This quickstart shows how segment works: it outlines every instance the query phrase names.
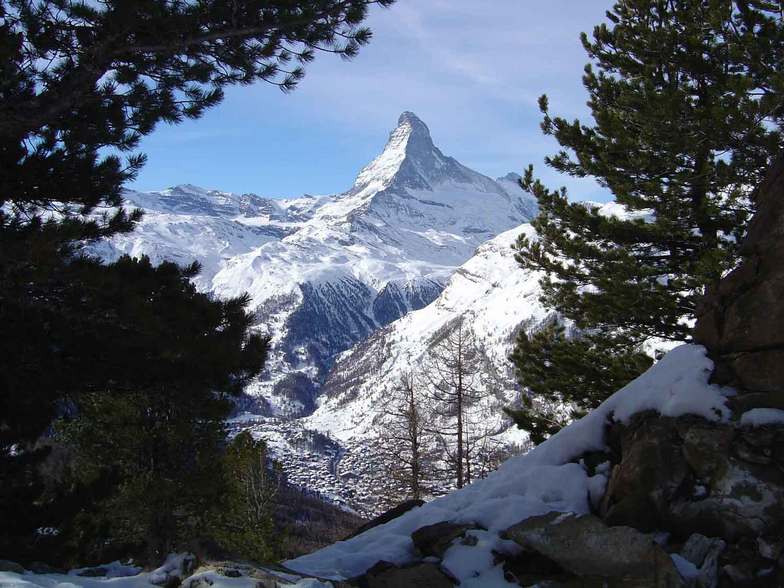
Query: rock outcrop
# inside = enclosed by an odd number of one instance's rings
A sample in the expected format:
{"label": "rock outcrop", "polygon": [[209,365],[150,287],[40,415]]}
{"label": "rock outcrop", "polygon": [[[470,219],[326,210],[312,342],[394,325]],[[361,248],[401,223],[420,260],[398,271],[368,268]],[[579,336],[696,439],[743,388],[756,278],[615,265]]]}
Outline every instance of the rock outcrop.
{"label": "rock outcrop", "polygon": [[738,410],[760,407],[784,409],[784,159],[779,159],[755,194],[757,210],[741,248],[742,263],[708,292],[700,309],[694,338],[707,347],[717,366],[715,377],[717,382],[733,385],[743,392]]}
{"label": "rock outcrop", "polygon": [[[554,512],[546,515],[529,518],[507,530],[506,535],[527,550],[515,558],[519,561],[546,559],[553,563],[552,569],[567,572],[560,581],[581,579],[601,585],[603,581],[611,585],[659,588],[667,588],[685,585],[670,556],[651,537],[631,527],[623,526],[608,527],[599,517],[591,515],[578,516],[571,514]],[[541,557],[531,557],[531,551]]]}

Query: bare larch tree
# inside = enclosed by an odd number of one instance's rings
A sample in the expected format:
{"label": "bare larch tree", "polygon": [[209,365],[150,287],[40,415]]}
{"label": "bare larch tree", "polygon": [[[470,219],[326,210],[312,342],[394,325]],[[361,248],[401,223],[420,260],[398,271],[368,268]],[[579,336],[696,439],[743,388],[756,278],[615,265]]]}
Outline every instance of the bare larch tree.
{"label": "bare larch tree", "polygon": [[[423,376],[428,384],[428,395],[432,403],[432,409],[437,419],[437,431],[441,444],[453,467],[457,488],[461,488],[470,481],[470,466],[466,467],[466,458],[468,454],[467,432],[468,424],[467,409],[481,399],[480,376],[481,353],[478,347],[474,333],[462,316],[446,325],[436,336],[425,358]],[[450,447],[454,439],[454,450]]]}
{"label": "bare larch tree", "polygon": [[432,478],[433,449],[433,435],[429,410],[425,405],[420,384],[413,373],[403,373],[396,385],[388,390],[384,405],[376,422],[379,454],[385,479],[385,491],[387,502],[397,503],[405,499],[424,499],[430,492],[429,482]]}

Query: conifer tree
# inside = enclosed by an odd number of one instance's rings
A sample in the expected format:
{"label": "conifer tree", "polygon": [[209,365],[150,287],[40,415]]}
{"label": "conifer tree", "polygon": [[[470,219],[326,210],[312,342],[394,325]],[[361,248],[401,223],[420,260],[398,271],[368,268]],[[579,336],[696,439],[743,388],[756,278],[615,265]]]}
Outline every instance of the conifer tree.
{"label": "conifer tree", "polygon": [[266,443],[262,440],[254,439],[248,431],[243,431],[236,436],[227,447],[223,461],[226,483],[226,492],[221,501],[221,509],[216,513],[211,534],[223,548],[238,556],[258,561],[272,561],[280,552],[282,541],[275,525],[274,515],[277,499],[283,480],[283,474],[278,465],[269,460]]}
{"label": "conifer tree", "polygon": [[[394,0],[106,0],[98,3],[69,0],[0,0],[0,321],[5,329],[0,342],[0,520],[7,522],[0,533],[0,552],[26,559],[37,526],[70,525],[64,509],[52,508],[53,498],[69,492],[79,513],[78,497],[93,501],[83,478],[51,491],[38,474],[49,448],[40,442],[57,416],[63,417],[75,453],[83,462],[92,456],[102,488],[99,500],[129,496],[117,481],[139,465],[122,457],[126,452],[88,451],[99,440],[80,434],[103,422],[95,405],[110,412],[106,420],[124,414],[173,414],[181,425],[197,430],[201,423],[214,423],[222,409],[208,398],[235,394],[262,367],[267,341],[251,334],[247,297],[221,302],[195,292],[189,282],[199,267],[179,268],[170,263],[154,269],[146,258],[105,265],[82,254],[85,243],[133,229],[141,213],[123,209],[122,188],[144,164],[144,156],[132,152],[159,122],[174,123],[197,117],[221,100],[226,86],[264,81],[289,92],[303,76],[303,67],[321,50],[350,59],[371,36],[361,25],[371,4],[390,5]],[[124,512],[142,526],[172,506],[167,500],[134,502],[139,512]],[[92,530],[115,538],[140,536],[111,521]],[[179,536],[174,528],[153,533],[152,549],[163,549]],[[158,447],[185,450],[188,436],[160,437]],[[116,431],[115,440],[133,446],[142,439]],[[183,410],[183,404],[203,402],[203,412]],[[155,477],[164,470],[150,466],[145,475]]]}
{"label": "conifer tree", "polygon": [[590,410],[597,407],[607,396],[607,391],[618,390],[629,381],[629,374],[638,374],[650,367],[652,360],[647,354],[612,347],[615,339],[588,335],[567,338],[564,327],[552,321],[532,333],[520,331],[511,359],[516,368],[518,379],[526,385],[521,408],[504,410],[521,428],[528,432],[532,443],[540,443],[573,420],[582,417]]}
{"label": "conifer tree", "polygon": [[[156,558],[200,529],[199,520],[220,491],[213,464],[219,460],[224,438],[223,422],[231,406],[229,401],[263,368],[268,340],[250,332],[253,315],[247,312],[248,296],[220,301],[197,291],[190,279],[199,267],[181,268],[169,262],[154,267],[149,259],[124,257],[109,266],[88,258],[65,259],[46,249],[41,256],[25,262],[21,276],[11,271],[1,273],[4,285],[0,317],[5,329],[0,348],[7,366],[0,375],[0,382],[9,393],[2,396],[0,410],[6,426],[0,432],[4,452],[0,464],[0,518],[8,522],[0,533],[0,549],[9,556],[23,560],[35,557],[35,527],[58,527],[60,544],[47,551],[48,557],[91,558],[104,554],[119,557],[129,552]],[[35,492],[38,438],[57,416],[54,439],[71,457],[70,473],[58,480],[54,490]],[[21,251],[0,247],[3,270],[24,259]],[[29,267],[37,267],[36,281],[30,281]],[[62,508],[63,500],[74,508]]]}
{"label": "conifer tree", "polygon": [[[518,259],[523,267],[544,271],[542,300],[589,336],[590,345],[560,341],[560,358],[607,349],[610,361],[627,368],[609,381],[597,397],[606,397],[617,385],[636,376],[644,365],[633,358],[644,341],[654,337],[674,341],[688,340],[697,300],[705,288],[735,264],[738,243],[753,208],[748,196],[782,146],[784,71],[784,29],[780,2],[717,0],[621,0],[606,14],[610,23],[595,27],[592,38],[582,34],[582,42],[591,61],[583,77],[593,120],[589,125],[551,115],[546,95],[540,99],[543,132],[556,138],[563,149],[545,161],[551,168],[578,178],[592,177],[626,210],[622,215],[605,214],[598,207],[568,200],[566,189],[550,190],[528,168],[520,185],[537,197],[540,213],[533,222],[539,238],[518,240]],[[564,372],[559,396],[580,399],[581,391],[570,387],[588,361],[565,362],[553,356],[550,370]],[[516,357],[523,387],[532,385],[523,352],[537,356],[523,339]]]}

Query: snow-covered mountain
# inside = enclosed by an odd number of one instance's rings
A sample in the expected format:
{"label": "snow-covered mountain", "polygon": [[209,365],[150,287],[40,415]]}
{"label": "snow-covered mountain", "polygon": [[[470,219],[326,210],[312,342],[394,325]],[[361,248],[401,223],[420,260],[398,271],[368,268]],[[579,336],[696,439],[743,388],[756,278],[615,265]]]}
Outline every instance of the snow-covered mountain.
{"label": "snow-covered mountain", "polygon": [[423,308],[412,312],[377,331],[364,342],[339,356],[327,377],[316,411],[304,420],[311,428],[330,432],[333,437],[347,443],[366,436],[372,420],[383,403],[383,393],[396,385],[405,372],[421,373],[423,360],[432,342],[460,318],[472,329],[494,375],[495,394],[502,405],[507,405],[516,400],[517,391],[508,358],[517,332],[522,328],[531,329],[548,319],[551,313],[540,304],[539,297],[541,293],[538,273],[521,269],[514,258],[513,244],[519,235],[535,236],[534,230],[528,223],[505,232],[480,246],[473,257],[455,270],[444,289],[435,301]]}
{"label": "snow-covered mountain", "polygon": [[364,341],[339,356],[328,374],[312,414],[298,419],[285,421],[275,417],[240,416],[233,423],[236,428],[249,428],[255,434],[266,439],[281,460],[289,478],[295,483],[319,490],[336,502],[372,514],[376,506],[378,481],[372,457],[378,419],[383,409],[389,390],[397,385],[401,375],[406,372],[421,373],[425,355],[435,339],[462,317],[475,333],[486,360],[483,370],[488,377],[486,400],[468,410],[467,420],[481,423],[484,430],[493,432],[492,439],[502,448],[517,450],[526,440],[525,434],[513,427],[501,408],[517,402],[519,393],[507,358],[512,348],[515,336],[520,329],[532,330],[551,317],[540,301],[539,274],[521,269],[514,258],[513,243],[519,234],[535,235],[531,225],[524,224],[507,231],[480,246],[469,260],[455,270],[442,292],[431,304],[410,313],[378,330]]}
{"label": "snow-covered mountain", "polygon": [[402,113],[382,153],[361,171],[346,193],[284,200],[207,190],[187,185],[151,193],[129,192],[125,199],[147,212],[137,230],[101,245],[97,253],[110,260],[124,253],[150,256],[154,261],[201,262],[203,270],[196,282],[200,289],[226,297],[249,292],[258,316],[258,326],[271,334],[273,349],[263,376],[249,388],[246,407],[256,413],[290,417],[308,414],[315,406],[319,388],[336,357],[391,322],[434,301],[457,266],[469,259],[480,244],[534,216],[536,203],[517,186],[513,175],[495,180],[467,168],[435,147],[426,125],[411,112]]}

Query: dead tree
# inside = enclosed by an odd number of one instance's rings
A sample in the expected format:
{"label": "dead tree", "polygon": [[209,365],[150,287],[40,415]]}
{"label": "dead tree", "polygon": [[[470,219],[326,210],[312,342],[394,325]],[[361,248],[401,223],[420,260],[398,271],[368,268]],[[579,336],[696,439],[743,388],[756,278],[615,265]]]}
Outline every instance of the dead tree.
{"label": "dead tree", "polygon": [[[436,337],[425,357],[423,375],[428,384],[428,393],[437,421],[436,431],[442,441],[441,445],[454,469],[454,475],[457,487],[462,488],[466,482],[470,482],[470,466],[466,468],[467,444],[467,410],[481,399],[480,376],[481,355],[473,332],[462,316],[452,322],[448,323]],[[454,442],[454,451],[450,449],[452,438]]]}
{"label": "dead tree", "polygon": [[423,401],[417,378],[410,372],[402,375],[396,386],[388,390],[384,405],[376,422],[379,455],[382,463],[382,470],[386,480],[385,489],[387,502],[396,503],[406,499],[422,499],[430,493],[429,482],[432,478],[432,457],[433,437],[429,411]]}

